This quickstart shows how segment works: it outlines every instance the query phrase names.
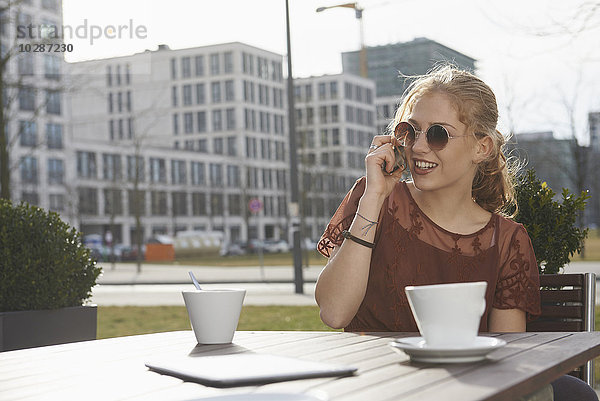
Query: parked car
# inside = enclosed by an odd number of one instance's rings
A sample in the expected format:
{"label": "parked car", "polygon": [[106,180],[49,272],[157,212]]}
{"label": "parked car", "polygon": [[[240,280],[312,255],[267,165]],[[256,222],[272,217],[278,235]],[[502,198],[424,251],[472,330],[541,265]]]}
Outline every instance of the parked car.
{"label": "parked car", "polygon": [[244,255],[246,252],[243,245],[243,244],[236,242],[227,244],[224,243],[220,251],[220,256]]}
{"label": "parked car", "polygon": [[317,247],[317,242],[312,240],[308,238],[304,238],[301,243],[302,249],[316,251]]}
{"label": "parked car", "polygon": [[290,247],[286,240],[265,240],[264,243],[264,248],[265,252],[274,253],[288,252],[290,249]]}
{"label": "parked car", "polygon": [[247,247],[247,249],[249,253],[256,253],[260,250],[264,251],[264,242],[260,240],[256,239],[252,239],[248,242]]}

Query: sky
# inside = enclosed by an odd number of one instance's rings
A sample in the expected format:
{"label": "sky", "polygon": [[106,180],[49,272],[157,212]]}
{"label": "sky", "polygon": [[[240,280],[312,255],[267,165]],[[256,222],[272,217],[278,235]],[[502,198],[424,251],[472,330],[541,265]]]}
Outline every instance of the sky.
{"label": "sky", "polygon": [[[429,38],[476,59],[477,74],[492,87],[497,96],[501,118],[500,127],[503,131],[525,132],[551,130],[559,137],[570,136],[569,109],[574,111],[576,136],[585,143],[587,131],[587,112],[600,110],[600,9],[588,20],[585,6],[598,1],[580,0],[453,0],[362,0],[365,45],[372,46],[409,41],[417,37]],[[103,30],[111,26],[126,25],[118,38],[75,38],[66,41],[73,44],[73,52],[66,54],[67,62],[127,55],[166,44],[172,49],[186,48],[238,41],[286,56],[285,0],[63,0],[63,24],[74,28],[85,25],[89,34],[92,24]],[[316,7],[345,3],[339,0],[290,0],[291,45],[294,77],[341,73],[341,52],[357,50],[360,46],[359,24],[352,9],[334,8],[317,14]]]}

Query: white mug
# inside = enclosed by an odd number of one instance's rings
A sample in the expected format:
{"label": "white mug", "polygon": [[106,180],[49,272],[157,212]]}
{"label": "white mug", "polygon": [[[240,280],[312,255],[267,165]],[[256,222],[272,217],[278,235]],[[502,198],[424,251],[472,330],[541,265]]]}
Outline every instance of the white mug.
{"label": "white mug", "polygon": [[216,289],[214,290],[198,290],[182,291],[184,300],[193,331],[199,344],[220,344],[231,343],[237,327],[246,291],[245,289]]}
{"label": "white mug", "polygon": [[478,331],[481,317],[486,308],[485,294],[488,282],[470,282],[404,287],[414,317],[421,335],[425,340],[427,346],[436,347],[449,347],[454,348],[467,347],[475,341]]}

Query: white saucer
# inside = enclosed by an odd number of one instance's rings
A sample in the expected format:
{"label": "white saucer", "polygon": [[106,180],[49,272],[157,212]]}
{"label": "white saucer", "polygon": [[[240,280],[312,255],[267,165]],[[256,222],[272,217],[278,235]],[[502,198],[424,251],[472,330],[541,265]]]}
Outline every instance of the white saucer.
{"label": "white saucer", "polygon": [[504,340],[491,337],[478,336],[471,346],[457,348],[443,347],[428,347],[423,337],[415,337],[399,338],[389,343],[395,351],[401,351],[408,355],[413,361],[435,363],[459,363],[479,361],[485,359],[486,355],[492,351],[507,345]]}

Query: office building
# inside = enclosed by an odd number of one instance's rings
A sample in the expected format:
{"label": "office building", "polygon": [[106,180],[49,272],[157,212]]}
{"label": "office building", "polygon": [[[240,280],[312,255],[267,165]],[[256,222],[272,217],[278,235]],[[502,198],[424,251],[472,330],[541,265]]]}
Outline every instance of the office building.
{"label": "office building", "polygon": [[[156,50],[122,57],[74,63],[72,80],[79,83],[71,97],[72,118],[70,127],[77,170],[78,216],[83,233],[101,233],[111,230],[117,242],[130,243],[135,230],[135,186],[137,182],[142,201],[140,208],[144,239],[159,234],[172,234],[187,230],[223,231],[228,241],[288,237],[287,201],[288,147],[285,89],[282,73],[282,56],[240,43],[172,50],[163,45]],[[251,199],[258,199],[262,209],[253,215],[247,206]]]}
{"label": "office building", "polygon": [[[400,43],[378,46],[367,47],[368,77],[376,82],[376,97],[400,97],[410,82],[401,76],[423,75],[435,65],[441,62],[451,62],[464,69],[475,72],[475,59],[427,38],[417,38],[409,42]],[[342,53],[343,72],[358,75],[360,70],[359,57],[359,51]]]}
{"label": "office building", "polygon": [[357,179],[365,174],[364,158],[375,133],[375,85],[372,80],[349,74],[338,74],[294,79],[294,93],[296,114],[295,119],[298,138],[299,165],[302,176],[300,181],[302,214],[305,237],[318,239],[345,195]]}
{"label": "office building", "polygon": [[[11,197],[13,201],[24,201],[58,212],[66,212],[69,200],[69,192],[66,184],[72,181],[70,174],[69,144],[65,137],[65,128],[68,118],[65,103],[64,83],[65,65],[61,53],[32,51],[39,45],[46,43],[60,43],[59,39],[49,42],[46,38],[37,36],[41,26],[54,27],[62,24],[62,12],[59,0],[43,0],[41,1],[24,1],[7,8],[0,16],[1,21],[0,30],[3,57],[9,57],[3,72],[4,121],[8,146],[8,165],[10,169],[10,181]],[[16,33],[30,26],[35,27],[35,35],[26,34],[18,38]]]}

